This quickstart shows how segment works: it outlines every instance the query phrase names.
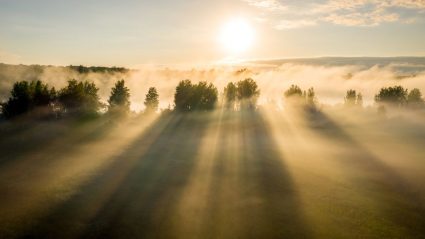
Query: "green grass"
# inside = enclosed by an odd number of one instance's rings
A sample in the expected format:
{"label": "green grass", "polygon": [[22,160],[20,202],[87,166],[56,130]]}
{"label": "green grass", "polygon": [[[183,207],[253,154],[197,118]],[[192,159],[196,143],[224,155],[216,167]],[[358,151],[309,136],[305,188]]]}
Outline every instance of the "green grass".
{"label": "green grass", "polygon": [[425,150],[421,147],[425,140],[421,136],[425,129],[422,124],[413,125],[408,120],[395,122],[387,120],[359,115],[349,120],[334,112],[324,112],[308,115],[298,112],[259,111],[255,112],[217,112],[180,115],[175,113],[154,117],[144,117],[113,122],[103,118],[75,122],[67,121],[29,123],[19,127],[13,124],[1,125],[0,158],[0,238],[246,238],[425,238]]}

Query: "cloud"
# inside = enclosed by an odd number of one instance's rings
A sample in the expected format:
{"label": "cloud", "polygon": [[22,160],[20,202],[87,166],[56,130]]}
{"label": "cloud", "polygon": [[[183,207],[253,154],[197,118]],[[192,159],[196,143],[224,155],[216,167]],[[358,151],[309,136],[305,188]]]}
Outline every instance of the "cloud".
{"label": "cloud", "polygon": [[[270,0],[242,0],[263,11],[273,11],[274,13],[270,18],[268,22],[272,23],[274,28],[279,30],[299,28],[304,27],[317,25],[321,23],[331,23],[336,25],[351,26],[377,26],[386,23],[398,22],[406,24],[412,24],[418,19],[424,16],[425,10],[425,0],[329,0],[324,2],[312,1],[306,1],[302,3],[288,0],[284,1]],[[404,16],[400,13],[404,10],[410,10],[409,16]]]}
{"label": "cloud", "polygon": [[289,29],[302,28],[300,27],[314,26],[318,23],[317,22],[310,20],[281,20],[280,22],[273,27],[278,30]]}
{"label": "cloud", "polygon": [[284,10],[287,8],[281,4],[278,0],[243,0],[243,1],[248,3],[249,5],[263,9],[269,11],[275,11]]}

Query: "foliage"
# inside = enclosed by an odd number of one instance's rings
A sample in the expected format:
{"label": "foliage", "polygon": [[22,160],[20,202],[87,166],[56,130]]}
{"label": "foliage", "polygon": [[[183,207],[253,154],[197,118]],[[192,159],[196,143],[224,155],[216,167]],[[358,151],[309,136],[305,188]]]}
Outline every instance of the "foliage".
{"label": "foliage", "polygon": [[190,80],[182,80],[184,81],[180,81],[176,89],[174,97],[174,101],[176,109],[176,110],[181,111],[190,111],[192,106],[192,104],[191,100],[193,97],[193,90],[194,86],[192,84]]}
{"label": "foliage", "polygon": [[294,97],[302,97],[303,95],[303,93],[300,87],[296,85],[291,85],[289,89],[284,92],[284,96],[287,98]]}
{"label": "foliage", "polygon": [[307,94],[305,97],[306,99],[306,103],[309,105],[315,105],[316,101],[316,97],[315,93],[314,88],[312,88],[312,87],[308,89]]}
{"label": "foliage", "polygon": [[379,93],[375,96],[375,101],[378,103],[391,105],[398,106],[398,107],[405,106],[407,102],[407,94],[408,90],[403,88],[402,86],[396,86],[392,87],[387,87],[381,88]]}
{"label": "foliage", "polygon": [[407,100],[409,108],[413,108],[415,109],[424,107],[424,99],[422,98],[422,94],[420,90],[416,88],[413,88],[409,93],[407,97]]}
{"label": "foliage", "polygon": [[56,92],[54,88],[49,89],[48,85],[43,83],[39,80],[30,82],[24,81],[16,82],[13,86],[11,92],[11,96],[8,101],[3,104],[2,108],[3,114],[6,118],[10,118],[26,113],[35,109],[47,108],[50,112],[52,109],[51,104],[54,100],[56,96]]}
{"label": "foliage", "polygon": [[71,65],[72,66],[67,66],[71,69],[76,71],[81,74],[94,73],[127,73],[129,70],[125,68],[121,67],[106,67],[94,66],[88,67],[80,65],[79,66],[75,66]]}
{"label": "foliage", "polygon": [[130,95],[129,90],[125,85],[125,84],[124,80],[119,80],[121,81],[116,82],[114,87],[112,88],[111,93],[111,94],[108,101],[109,105],[109,110],[111,111],[125,113],[129,112],[130,108],[130,103],[129,99]]}
{"label": "foliage", "polygon": [[235,105],[235,103],[237,99],[238,93],[238,89],[236,85],[232,82],[229,82],[225,88],[224,89],[224,93],[226,105],[228,108],[233,109]]}
{"label": "foliage", "polygon": [[260,92],[256,83],[252,78],[247,78],[247,79],[237,82],[237,92],[238,100],[240,101],[242,109],[243,108],[255,108]]}
{"label": "foliage", "polygon": [[212,110],[215,106],[218,97],[218,93],[217,89],[213,84],[205,82],[200,82],[197,84],[192,84],[190,80],[182,80],[178,85],[175,92],[174,99],[176,110],[181,111],[206,110]]}
{"label": "foliage", "polygon": [[82,82],[78,82],[75,80],[70,80],[65,88],[61,89],[58,97],[59,101],[63,108],[64,112],[71,114],[93,114],[97,113],[100,108],[102,104],[100,103],[98,93],[98,89],[95,84],[87,81]]}
{"label": "foliage", "polygon": [[307,90],[307,92],[302,90],[299,86],[295,85],[291,85],[289,89],[284,92],[284,95],[288,102],[292,105],[296,105],[300,104],[304,106],[315,107],[316,101],[317,101],[316,96],[314,89],[312,87]]}
{"label": "foliage", "polygon": [[347,91],[345,98],[345,105],[350,107],[353,106],[362,106],[363,104],[363,98],[361,94],[362,93],[357,93],[356,90],[353,90],[351,89]]}
{"label": "foliage", "polygon": [[147,112],[154,112],[158,110],[159,102],[159,95],[155,87],[150,87],[147,94],[146,95],[144,103]]}

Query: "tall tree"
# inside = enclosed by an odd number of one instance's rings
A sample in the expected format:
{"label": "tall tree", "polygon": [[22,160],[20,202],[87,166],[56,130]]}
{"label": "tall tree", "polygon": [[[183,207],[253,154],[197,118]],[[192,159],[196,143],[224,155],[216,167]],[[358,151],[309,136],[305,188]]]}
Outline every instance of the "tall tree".
{"label": "tall tree", "polygon": [[130,95],[130,91],[125,85],[125,81],[123,80],[119,80],[121,81],[116,82],[114,87],[111,90],[111,94],[108,101],[109,105],[109,110],[110,112],[125,113],[129,112],[130,108],[130,99],[129,101]]}
{"label": "tall tree", "polygon": [[159,95],[155,87],[150,87],[147,94],[146,95],[145,99],[144,104],[146,108],[146,112],[154,112],[158,110],[159,102]]}
{"label": "tall tree", "polygon": [[70,80],[65,88],[61,89],[58,96],[59,101],[62,106],[64,111],[69,114],[94,114],[98,112],[102,104],[99,99],[98,93],[98,89],[95,84],[87,81],[82,82],[78,82],[75,80]]}

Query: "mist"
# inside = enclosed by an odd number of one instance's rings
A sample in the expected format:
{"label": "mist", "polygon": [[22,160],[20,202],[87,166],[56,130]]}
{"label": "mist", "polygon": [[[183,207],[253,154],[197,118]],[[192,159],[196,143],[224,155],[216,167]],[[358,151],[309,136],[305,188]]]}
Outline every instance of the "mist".
{"label": "mist", "polygon": [[329,61],[296,60],[280,62],[267,62],[241,63],[232,65],[182,66],[155,66],[149,65],[136,68],[124,73],[117,72],[113,73],[87,73],[81,74],[67,67],[43,66],[22,66],[0,65],[0,99],[6,100],[14,82],[22,80],[34,80],[39,79],[58,89],[63,88],[70,79],[93,81],[99,88],[99,94],[104,103],[108,99],[111,89],[117,80],[124,79],[131,92],[131,109],[137,112],[143,110],[143,101],[149,87],[156,87],[160,96],[160,108],[172,107],[174,91],[179,81],[189,79],[194,82],[205,81],[212,82],[222,92],[225,85],[231,81],[235,82],[250,77],[256,81],[261,91],[259,103],[261,105],[271,101],[282,107],[283,92],[293,83],[304,89],[312,87],[315,89],[319,102],[324,105],[333,105],[342,104],[347,89],[354,89],[363,95],[365,105],[373,105],[375,95],[380,88],[395,85],[401,85],[407,89],[418,88],[425,91],[425,67],[414,60],[407,60],[400,62],[386,58],[373,61],[361,58],[356,61],[349,61],[337,64],[330,64]]}

